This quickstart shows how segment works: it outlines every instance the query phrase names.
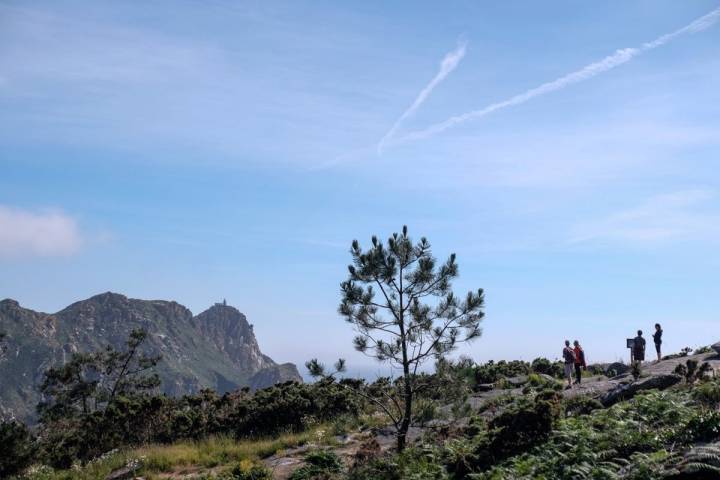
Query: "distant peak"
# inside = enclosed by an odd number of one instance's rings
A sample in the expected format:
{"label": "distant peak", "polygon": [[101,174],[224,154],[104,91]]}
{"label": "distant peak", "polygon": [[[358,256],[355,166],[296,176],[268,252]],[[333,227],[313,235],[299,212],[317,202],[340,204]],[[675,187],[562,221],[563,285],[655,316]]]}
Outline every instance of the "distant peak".
{"label": "distant peak", "polygon": [[20,306],[19,302],[13,299],[7,298],[0,301],[0,306],[8,307],[9,306],[14,307],[18,307]]}
{"label": "distant peak", "polygon": [[121,294],[113,292],[108,291],[103,293],[92,296],[87,300],[125,300],[128,298]]}

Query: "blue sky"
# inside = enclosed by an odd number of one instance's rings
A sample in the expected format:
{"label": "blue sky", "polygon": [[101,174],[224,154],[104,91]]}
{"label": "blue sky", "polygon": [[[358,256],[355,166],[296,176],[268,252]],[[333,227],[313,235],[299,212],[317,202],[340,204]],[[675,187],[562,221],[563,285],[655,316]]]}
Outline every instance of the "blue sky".
{"label": "blue sky", "polygon": [[277,360],[300,363],[315,355],[328,362],[343,355],[357,372],[381,369],[351,349],[352,330],[335,314],[353,237],[367,243],[372,234],[385,237],[407,224],[413,236],[428,236],[439,258],[456,251],[461,269],[456,291],[484,287],[487,303],[484,337],[461,351],[477,359],[557,357],[564,338],[580,338],[591,361],[624,357],[624,338],[659,321],[665,325],[668,350],[718,341],[720,215],[718,155],[720,151],[720,2],[699,1],[530,2],[197,2],[0,2],[0,297],[16,298],[26,307],[53,312],[76,300],[109,290],[140,298],[175,299],[197,312],[225,297],[253,322],[263,350]]}

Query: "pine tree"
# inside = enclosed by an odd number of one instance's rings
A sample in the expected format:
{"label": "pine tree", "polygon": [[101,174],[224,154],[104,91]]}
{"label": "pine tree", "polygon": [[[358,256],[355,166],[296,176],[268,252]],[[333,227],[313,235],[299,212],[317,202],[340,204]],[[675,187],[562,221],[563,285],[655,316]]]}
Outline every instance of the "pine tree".
{"label": "pine tree", "polygon": [[[480,323],[483,317],[484,295],[482,288],[469,293],[462,299],[455,296],[451,289],[451,281],[459,275],[455,253],[440,266],[431,252],[431,245],[423,236],[417,244],[413,242],[404,226],[401,234],[395,233],[387,240],[387,247],[373,235],[371,249],[363,251],[357,240],[353,241],[351,251],[353,264],[348,267],[350,277],[341,284],[342,299],[338,312],[354,327],[358,334],[354,340],[355,348],[366,355],[400,368],[402,372],[400,391],[370,399],[387,413],[396,428],[398,450],[402,451],[406,444],[407,434],[413,419],[413,401],[419,388],[417,372],[420,366],[428,360],[438,360],[453,350],[459,343],[471,341],[481,335]],[[318,376],[325,375],[322,365],[314,360],[307,364],[311,374]],[[345,368],[342,359],[335,367],[339,372]]]}
{"label": "pine tree", "polygon": [[125,350],[119,351],[108,345],[103,351],[88,353],[74,353],[69,361],[61,366],[48,369],[44,374],[44,380],[39,389],[45,398],[38,406],[38,410],[44,420],[74,417],[102,411],[120,396],[128,396],[151,390],[160,385],[159,375],[150,372],[160,360],[161,356],[149,356],[141,353],[141,346],[147,336],[147,331],[137,329],[130,333]]}

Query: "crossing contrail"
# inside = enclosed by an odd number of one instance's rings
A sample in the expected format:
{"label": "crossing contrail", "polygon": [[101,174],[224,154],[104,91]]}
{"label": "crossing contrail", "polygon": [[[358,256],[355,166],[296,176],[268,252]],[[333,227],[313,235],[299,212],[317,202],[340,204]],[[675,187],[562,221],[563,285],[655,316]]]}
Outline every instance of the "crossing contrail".
{"label": "crossing contrail", "polygon": [[620,49],[601,60],[590,64],[581,69],[502,101],[491,104],[483,108],[452,117],[422,130],[414,131],[392,141],[393,144],[397,144],[427,138],[473,119],[481,118],[499,110],[524,103],[532,99],[564,88],[591,78],[624,64],[644,53],[662,46],[683,35],[700,32],[711,27],[720,20],[720,7],[673,32],[661,36],[638,47]]}
{"label": "crossing contrail", "polygon": [[380,141],[377,146],[378,154],[382,153],[382,149],[387,142],[392,139],[394,135],[404,120],[411,116],[425,101],[429,96],[435,87],[441,83],[458,65],[466,53],[467,42],[461,41],[456,49],[445,56],[441,62],[439,71],[435,76],[419,94],[415,100],[411,105],[396,121],[385,135]]}

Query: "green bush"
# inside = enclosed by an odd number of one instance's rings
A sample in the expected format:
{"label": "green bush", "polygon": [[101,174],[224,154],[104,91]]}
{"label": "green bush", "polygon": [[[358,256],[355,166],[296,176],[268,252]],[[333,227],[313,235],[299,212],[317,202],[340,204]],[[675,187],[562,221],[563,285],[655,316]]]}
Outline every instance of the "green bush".
{"label": "green bush", "polygon": [[700,366],[698,361],[693,359],[689,359],[683,364],[678,364],[674,370],[675,373],[684,377],[686,382],[690,384],[705,378],[706,374],[712,371],[712,366],[707,362],[703,362]]}
{"label": "green bush", "polygon": [[587,415],[595,410],[603,408],[603,405],[597,400],[591,397],[584,395],[579,395],[565,400],[563,403],[565,414],[565,416]]}
{"label": "green bush", "polygon": [[692,416],[678,437],[687,443],[696,442],[706,442],[713,441],[720,438],[720,411],[702,411]]}
{"label": "green bush", "polygon": [[668,449],[677,450],[691,441],[711,438],[714,434],[712,426],[717,420],[708,416],[698,417],[698,409],[689,399],[689,391],[654,391],[636,396],[633,400],[620,403],[608,409],[597,409],[587,415],[573,416],[560,420],[547,439],[528,449],[519,450],[512,456],[489,465],[489,470],[474,475],[478,479],[539,478],[567,480],[580,478],[589,479],[631,478],[635,480],[650,478],[662,478]]}
{"label": "green bush", "polygon": [[499,410],[503,407],[507,405],[512,403],[515,399],[513,395],[509,393],[504,393],[500,395],[486,400],[478,407],[478,413],[495,412]]}
{"label": "green bush", "polygon": [[514,403],[509,405],[504,411],[489,422],[487,434],[479,440],[476,450],[478,461],[477,466],[482,468],[489,466],[496,462],[524,451],[548,438],[554,426],[560,417],[560,394],[553,390],[546,390],[531,398],[521,397]]}
{"label": "green bush", "polygon": [[343,466],[341,461],[333,451],[318,450],[308,453],[305,457],[306,465],[294,471],[289,480],[306,480],[331,478],[332,475],[340,472]]}
{"label": "green bush", "polygon": [[22,424],[14,421],[0,423],[0,478],[5,478],[17,474],[21,472],[32,463],[35,451],[34,439],[26,427]]}
{"label": "green bush", "polygon": [[476,366],[474,372],[475,382],[478,384],[494,383],[502,378],[513,377],[530,373],[530,366],[527,362],[519,361],[511,361],[509,362],[502,360],[496,363],[491,360],[486,363]]}
{"label": "green bush", "polygon": [[714,351],[711,346],[701,346],[703,347],[699,347],[693,351],[693,355],[703,354],[715,352]]}
{"label": "green bush", "polygon": [[702,404],[711,408],[716,408],[720,407],[720,381],[716,381],[708,382],[700,385],[693,389],[693,398]]}
{"label": "green bush", "polygon": [[249,468],[244,468],[244,466],[239,464],[232,468],[228,476],[223,477],[223,480],[272,480],[272,474],[268,469],[261,465],[253,465]]}
{"label": "green bush", "polygon": [[693,350],[693,349],[689,347],[685,347],[678,353],[674,354],[670,354],[662,357],[662,360],[666,360],[680,358],[687,357]]}
{"label": "green bush", "polygon": [[333,382],[323,380],[314,384],[301,384],[289,382],[258,391],[244,402],[236,404],[228,419],[237,437],[275,434],[284,431],[299,431],[305,429],[308,418],[320,421],[330,420],[336,417],[347,414],[356,415],[360,412],[361,404],[358,396],[348,389]]}
{"label": "green bush", "polygon": [[349,471],[347,476],[348,480],[403,480],[398,464],[385,459],[373,459],[368,462],[363,464],[353,466]]}
{"label": "green bush", "polygon": [[[447,449],[428,445],[408,447],[402,454],[390,456],[383,458],[374,458],[366,462],[358,463],[351,467],[346,477],[349,480],[448,480],[450,477],[443,464],[443,457],[448,455]],[[449,445],[455,441],[451,441],[444,444]]]}
{"label": "green bush", "polygon": [[558,361],[552,362],[546,358],[542,357],[538,357],[532,361],[531,366],[532,371],[536,373],[549,375],[555,378],[564,378],[564,370],[563,363]]}

